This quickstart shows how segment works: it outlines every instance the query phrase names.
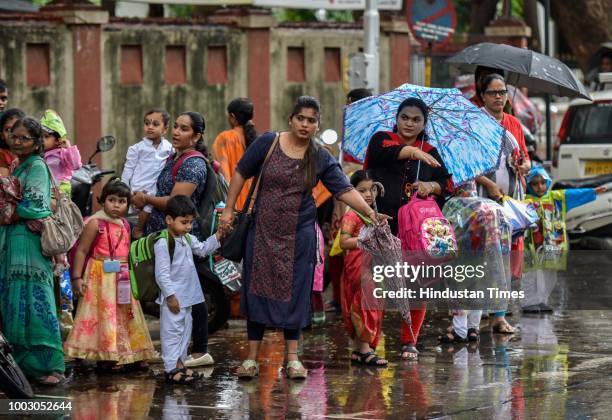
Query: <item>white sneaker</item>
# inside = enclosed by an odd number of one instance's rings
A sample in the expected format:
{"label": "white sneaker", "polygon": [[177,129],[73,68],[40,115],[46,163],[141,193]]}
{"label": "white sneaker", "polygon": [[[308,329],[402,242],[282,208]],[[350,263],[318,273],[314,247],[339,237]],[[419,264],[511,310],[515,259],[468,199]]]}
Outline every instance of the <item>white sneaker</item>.
{"label": "white sneaker", "polygon": [[208,353],[207,353],[202,356],[194,359],[190,354],[184,362],[185,367],[190,367],[205,366],[214,364],[214,360],[210,354]]}

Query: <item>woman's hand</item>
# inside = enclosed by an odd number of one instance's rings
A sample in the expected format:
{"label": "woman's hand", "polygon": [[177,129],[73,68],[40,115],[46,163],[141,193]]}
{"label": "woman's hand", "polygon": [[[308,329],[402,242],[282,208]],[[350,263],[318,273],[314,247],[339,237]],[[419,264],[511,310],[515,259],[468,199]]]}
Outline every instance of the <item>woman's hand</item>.
{"label": "woman's hand", "polygon": [[503,198],[504,194],[502,189],[496,184],[495,183],[491,183],[486,186],[487,192],[489,196],[492,200],[499,201]]}
{"label": "woman's hand", "polygon": [[419,197],[426,197],[434,193],[435,191],[435,187],[433,183],[431,182],[418,181],[412,184],[413,188],[416,192]]}
{"label": "woman's hand", "polygon": [[222,233],[223,236],[225,236],[231,232],[233,228],[234,217],[234,213],[232,209],[227,206],[222,213],[219,220],[219,229]]}
{"label": "woman's hand", "polygon": [[414,147],[412,147],[411,159],[418,160],[422,161],[428,165],[435,168],[440,167],[441,167],[441,164],[431,155],[418,148]]}
{"label": "woman's hand", "polygon": [[527,160],[523,160],[522,165],[521,163],[518,167],[518,170],[519,174],[523,176],[527,176],[529,173],[531,169],[531,162]]}
{"label": "woman's hand", "polygon": [[146,204],[146,194],[142,191],[138,191],[134,193],[132,197],[131,204],[135,207],[139,209],[143,209]]}
{"label": "woman's hand", "polygon": [[366,214],[366,215],[372,222],[375,225],[387,224],[389,220],[393,218],[385,214],[379,213],[378,213],[373,209]]}

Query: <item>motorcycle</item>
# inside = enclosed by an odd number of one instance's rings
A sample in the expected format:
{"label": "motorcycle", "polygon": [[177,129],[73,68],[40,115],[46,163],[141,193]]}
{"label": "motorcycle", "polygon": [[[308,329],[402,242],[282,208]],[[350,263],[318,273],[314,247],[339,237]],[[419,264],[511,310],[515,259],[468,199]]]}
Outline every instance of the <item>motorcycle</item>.
{"label": "motorcycle", "polygon": [[34,393],[29,382],[15,361],[11,353],[13,349],[0,331],[0,390],[10,399],[27,399],[34,398]]}
{"label": "motorcycle", "polygon": [[[215,272],[215,261],[209,258],[196,258],[195,261],[201,286],[204,293],[208,311],[208,325],[209,333],[213,333],[225,325],[230,315],[230,296],[238,290],[239,286],[233,278],[221,280]],[[101,181],[107,175],[115,174],[114,170],[101,169],[93,162],[93,158],[99,153],[107,152],[115,146],[117,140],[112,136],[103,136],[96,144],[96,150],[82,167],[74,173],[71,183],[72,187],[72,200],[79,208],[84,218],[92,214],[93,187]],[[154,302],[140,302],[144,312],[155,317],[159,317],[159,306]]]}

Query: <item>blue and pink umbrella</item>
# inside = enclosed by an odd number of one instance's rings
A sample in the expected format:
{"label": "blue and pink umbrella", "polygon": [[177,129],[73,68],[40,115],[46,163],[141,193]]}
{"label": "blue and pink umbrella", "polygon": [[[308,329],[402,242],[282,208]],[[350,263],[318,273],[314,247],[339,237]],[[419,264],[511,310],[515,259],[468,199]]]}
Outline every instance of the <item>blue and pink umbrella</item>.
{"label": "blue and pink umbrella", "polygon": [[503,127],[489,115],[479,109],[463,96],[458,89],[441,89],[405,84],[389,92],[357,101],[345,108],[342,150],[360,162],[364,160],[368,144],[373,135],[379,131],[392,131],[395,124],[398,105],[406,98],[417,97],[424,101],[429,106],[429,117],[425,130],[429,141],[438,151],[456,185],[460,185],[481,175],[495,170],[500,165],[501,147],[505,131]]}

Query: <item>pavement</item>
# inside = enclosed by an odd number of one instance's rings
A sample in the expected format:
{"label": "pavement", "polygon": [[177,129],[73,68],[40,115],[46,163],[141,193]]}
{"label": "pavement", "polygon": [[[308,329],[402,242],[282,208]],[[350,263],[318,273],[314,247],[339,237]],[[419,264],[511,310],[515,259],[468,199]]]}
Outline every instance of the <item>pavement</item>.
{"label": "pavement", "polygon": [[[487,321],[483,319],[481,343],[439,346],[436,337],[449,325],[447,313],[428,313],[419,347],[421,351],[418,363],[398,361],[399,316],[395,313],[387,314],[384,325],[385,337],[378,350],[379,356],[388,358],[391,364],[385,369],[351,366],[349,344],[339,316],[328,313],[327,324],[304,331],[302,346],[302,358],[310,376],[302,382],[285,379],[282,371],[284,351],[282,333],[271,331],[266,334],[260,359],[260,377],[250,381],[239,381],[233,373],[247,353],[245,321],[232,319],[228,327],[210,336],[210,351],[217,363],[212,367],[200,370],[207,376],[199,384],[190,387],[165,384],[161,378],[162,368],[160,359],[152,363],[152,372],[141,374],[100,374],[88,369],[74,370],[71,383],[61,388],[34,388],[39,395],[56,396],[72,400],[72,419],[143,419],[147,418],[190,419],[295,418],[380,419],[387,418],[410,419],[430,418],[477,419],[607,419],[612,417],[612,324],[609,310],[566,310],[568,284],[561,280],[551,302],[555,309],[552,315],[522,315],[516,309],[509,321],[520,329],[514,336],[492,335],[486,327]],[[156,322],[151,319],[152,336],[157,339]],[[612,296],[609,290],[603,296]]]}

